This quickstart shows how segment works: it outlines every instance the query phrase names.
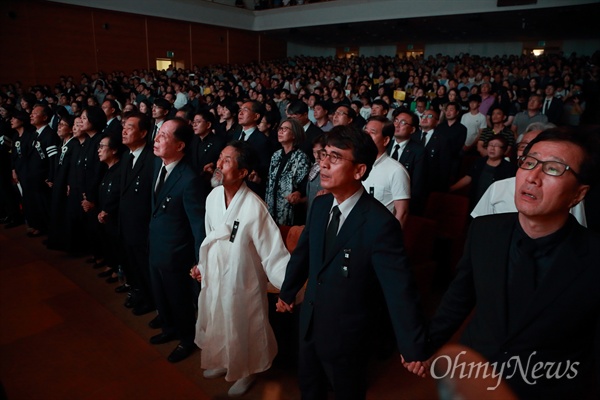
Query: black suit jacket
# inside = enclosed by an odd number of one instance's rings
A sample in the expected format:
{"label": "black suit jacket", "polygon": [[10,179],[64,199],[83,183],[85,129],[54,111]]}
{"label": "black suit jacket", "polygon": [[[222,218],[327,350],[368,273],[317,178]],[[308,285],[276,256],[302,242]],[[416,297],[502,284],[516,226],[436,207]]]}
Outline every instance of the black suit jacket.
{"label": "black suit jacket", "polygon": [[132,170],[128,165],[130,154],[123,155],[121,173],[122,174],[120,182],[121,188],[120,210],[119,217],[119,230],[125,245],[130,246],[144,245],[148,243],[148,230],[151,211],[151,196],[153,189],[153,177],[154,161],[155,157],[151,146],[146,146],[142,151]]}
{"label": "black suit jacket", "polygon": [[108,136],[120,135],[122,132],[122,125],[121,121],[117,118],[114,118],[107,126],[103,131],[103,135]]}
{"label": "black suit jacket", "polygon": [[427,182],[425,186],[426,195],[434,191],[447,192],[450,186],[452,163],[451,145],[448,144],[447,138],[439,134],[436,128],[425,147],[425,160],[427,172]]}
{"label": "black suit jacket", "polygon": [[561,371],[565,370],[566,362],[580,362],[575,368],[579,373],[572,379],[549,380],[539,379],[536,385],[530,385],[509,378],[508,382],[520,397],[546,398],[583,398],[582,393],[589,393],[589,389],[581,390],[586,373],[591,373],[594,354],[598,362],[598,348],[600,324],[600,269],[597,264],[600,259],[600,236],[581,226],[570,216],[571,231],[559,246],[555,261],[548,271],[529,304],[524,304],[523,314],[511,331],[508,327],[507,314],[507,281],[509,249],[514,228],[518,221],[516,212],[477,218],[472,222],[464,254],[457,268],[457,274],[446,293],[431,323],[430,334],[433,350],[447,341],[474,309],[474,314],[462,336],[462,342],[480,353],[491,362],[504,362],[518,355],[524,365],[531,356],[531,364],[542,362],[562,362]]}
{"label": "black suit jacket", "polygon": [[[306,340],[311,337],[320,353],[330,361],[351,353],[366,351],[370,334],[377,321],[384,301],[387,305],[400,350],[406,359],[414,360],[422,357],[424,340],[421,316],[418,304],[418,296],[404,248],[401,227],[389,210],[371,196],[364,192],[339,231],[335,244],[335,250],[324,260],[323,251],[326,230],[333,198],[331,194],[320,196],[315,199],[307,222],[289,262],[280,295],[281,299],[291,305],[294,301],[296,294],[308,279],[305,296],[300,315],[300,338]],[[344,264],[348,267],[347,277],[343,273]]]}
{"label": "black suit jacket", "polygon": [[[549,122],[555,124],[560,124],[562,120],[563,112],[563,101],[556,97],[552,99],[548,108],[544,113],[547,117]],[[545,102],[545,97],[542,102],[542,108]]]}
{"label": "black suit jacket", "polygon": [[[424,206],[425,198],[426,173],[425,154],[425,149],[421,143],[411,137],[400,156],[399,162],[405,167],[409,174],[411,186],[411,192],[410,209],[412,213],[419,213]],[[388,146],[388,155],[393,154],[393,148],[397,141],[393,139]]]}
{"label": "black suit jacket", "polygon": [[[168,177],[159,193],[151,194],[152,210],[149,231],[150,244],[149,253],[150,264],[151,268],[173,271],[186,272],[197,263],[199,248],[205,236],[204,218],[206,194],[193,168],[182,160],[175,167]],[[162,160],[156,157],[152,184],[156,183],[162,164]]]}
{"label": "black suit jacket", "polygon": [[[258,160],[258,165],[256,169],[256,172],[261,179],[261,183],[257,184],[253,182],[247,182],[248,187],[250,188],[262,198],[264,199],[265,195],[266,184],[268,177],[268,171],[272,154],[269,139],[255,127],[249,138],[246,140],[251,147],[257,152]],[[233,136],[233,140],[240,140],[242,129],[240,128]]]}
{"label": "black suit jacket", "polygon": [[301,144],[300,149],[306,153],[310,160],[314,162],[314,157],[312,151],[313,145],[313,141],[319,136],[323,135],[323,131],[321,129],[311,122],[310,122],[308,127],[306,131],[306,137],[305,141]]}

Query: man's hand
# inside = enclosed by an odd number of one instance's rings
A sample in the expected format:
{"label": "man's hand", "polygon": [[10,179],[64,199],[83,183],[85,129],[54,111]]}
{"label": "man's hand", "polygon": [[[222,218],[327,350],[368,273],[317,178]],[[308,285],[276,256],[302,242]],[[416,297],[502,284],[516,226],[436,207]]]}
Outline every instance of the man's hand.
{"label": "man's hand", "polygon": [[213,163],[208,163],[203,167],[203,171],[212,175],[214,172],[215,168],[215,164]]}
{"label": "man's hand", "polygon": [[323,189],[319,190],[316,194],[316,196],[321,196],[329,193],[329,191],[325,189]]}
{"label": "man's hand", "polygon": [[98,219],[99,223],[103,224],[107,222],[108,213],[104,212],[106,211],[101,211],[98,215]]}
{"label": "man's hand", "polygon": [[194,279],[199,282],[201,282],[202,279],[201,274],[197,266],[198,265],[194,265],[190,271],[190,276]]}
{"label": "man's hand", "polygon": [[410,372],[424,378],[426,377],[430,369],[430,359],[425,361],[418,361],[406,362],[402,355],[401,357],[403,366]]}
{"label": "man's hand", "polygon": [[295,191],[286,197],[286,199],[290,204],[294,205],[299,203],[301,199],[301,195],[299,191]]}
{"label": "man's hand", "polygon": [[276,306],[276,311],[279,312],[283,313],[284,312],[293,312],[294,304],[289,305],[286,303],[280,298],[279,298],[277,303]]}
{"label": "man's hand", "polygon": [[261,179],[256,172],[257,171],[252,171],[248,176],[248,181],[253,182],[257,184],[259,184],[261,183]]}

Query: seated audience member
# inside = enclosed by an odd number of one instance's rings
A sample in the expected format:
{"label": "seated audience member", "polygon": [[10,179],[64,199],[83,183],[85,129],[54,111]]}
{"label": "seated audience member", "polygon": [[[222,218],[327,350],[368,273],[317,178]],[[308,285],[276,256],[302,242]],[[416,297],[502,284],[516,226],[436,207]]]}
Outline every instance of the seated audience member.
{"label": "seated audience member", "polygon": [[504,156],[508,141],[502,136],[497,136],[489,140],[487,147],[487,156],[477,159],[468,173],[457,182],[450,187],[450,191],[455,191],[466,187],[470,185],[469,195],[470,203],[470,207],[472,210],[488,188],[493,182],[505,179],[514,176],[516,170],[516,166],[505,160]]}
{"label": "seated audience member", "polygon": [[488,156],[487,147],[488,142],[497,135],[503,136],[507,142],[507,146],[504,155],[509,156],[514,148],[515,138],[514,134],[504,123],[506,118],[504,112],[501,107],[494,107],[492,111],[491,119],[492,127],[483,129],[479,138],[477,146],[478,152],[483,157]]}
{"label": "seated audience member", "polygon": [[315,103],[314,110],[314,116],[316,121],[315,125],[319,128],[325,133],[330,131],[333,127],[333,123],[329,118],[329,108],[325,102],[320,101]]}

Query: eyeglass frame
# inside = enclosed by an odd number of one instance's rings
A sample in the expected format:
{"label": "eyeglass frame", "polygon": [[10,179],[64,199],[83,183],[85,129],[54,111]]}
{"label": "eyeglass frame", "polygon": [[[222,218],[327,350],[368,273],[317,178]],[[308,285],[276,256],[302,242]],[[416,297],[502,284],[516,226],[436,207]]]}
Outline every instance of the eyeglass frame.
{"label": "eyeglass frame", "polygon": [[[549,176],[555,177],[559,177],[564,175],[566,171],[571,171],[577,179],[579,178],[579,174],[573,170],[570,166],[562,162],[553,160],[542,161],[532,156],[528,155],[523,155],[517,159],[517,164],[518,168],[529,171],[534,170],[538,164],[542,164],[542,172]],[[545,166],[550,164],[556,164],[564,166],[564,170],[559,174],[554,175],[547,172]],[[523,166],[527,158],[535,160],[535,164],[530,168],[524,168]]]}
{"label": "eyeglass frame", "polygon": [[324,149],[323,149],[319,151],[319,162],[321,162],[325,161],[325,159],[329,158],[330,163],[334,165],[338,163],[340,159],[348,161],[354,164],[356,163],[356,161],[340,156],[338,153],[334,152],[329,153]]}

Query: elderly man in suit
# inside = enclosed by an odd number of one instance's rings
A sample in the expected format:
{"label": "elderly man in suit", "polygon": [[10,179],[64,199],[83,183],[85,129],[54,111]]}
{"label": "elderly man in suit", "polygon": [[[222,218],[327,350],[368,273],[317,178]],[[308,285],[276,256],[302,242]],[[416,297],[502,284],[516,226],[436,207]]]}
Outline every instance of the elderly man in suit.
{"label": "elderly man in suit", "polygon": [[152,344],[161,344],[177,339],[181,341],[167,359],[171,362],[178,362],[188,357],[195,348],[194,340],[195,332],[195,297],[194,282],[188,275],[190,270],[198,261],[199,248],[205,236],[204,217],[206,193],[200,179],[191,166],[183,160],[185,148],[189,145],[193,136],[192,128],[184,119],[177,118],[164,122],[155,138],[154,153],[158,158],[155,162],[153,191],[149,232],[149,260],[152,289],[162,324],[162,332],[149,339]]}
{"label": "elderly man in suit", "polygon": [[[446,342],[473,311],[472,316],[462,336],[462,342],[484,356],[520,398],[542,398],[547,399],[584,398],[592,392],[591,385],[600,381],[597,369],[594,376],[594,362],[597,368],[600,319],[600,267],[600,236],[578,224],[569,213],[570,208],[581,201],[598,176],[598,142],[580,134],[550,130],[542,133],[529,144],[520,160],[516,180],[515,201],[518,213],[499,214],[476,218],[471,225],[464,255],[457,268],[457,275],[445,295],[431,323],[430,338],[434,350]],[[410,369],[419,364],[408,363]]]}
{"label": "elderly man in suit", "polygon": [[293,311],[295,296],[308,279],[300,317],[299,382],[304,399],[326,399],[328,383],[333,389],[336,399],[364,399],[366,395],[366,367],[373,344],[383,333],[373,328],[387,306],[400,350],[406,359],[417,360],[424,350],[424,332],[418,301],[418,296],[404,250],[400,225],[389,210],[365,191],[361,182],[368,176],[377,155],[377,148],[370,137],[351,126],[337,126],[328,134],[326,146],[321,155],[321,185],[331,193],[316,198],[306,225],[288,265],[277,306],[279,311]]}

